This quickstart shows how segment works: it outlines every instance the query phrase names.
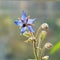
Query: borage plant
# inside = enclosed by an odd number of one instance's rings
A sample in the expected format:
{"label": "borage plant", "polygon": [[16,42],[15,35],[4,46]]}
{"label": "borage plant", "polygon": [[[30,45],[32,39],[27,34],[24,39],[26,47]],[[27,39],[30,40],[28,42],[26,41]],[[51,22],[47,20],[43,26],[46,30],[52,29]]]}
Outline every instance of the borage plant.
{"label": "borage plant", "polygon": [[[53,45],[49,42],[45,43],[44,47],[43,45],[42,47],[41,45],[45,38],[47,33],[47,31],[49,27],[47,23],[43,23],[37,30],[35,34],[34,35],[34,31],[32,27],[33,26],[33,22],[37,19],[33,18],[35,19],[31,19],[30,16],[27,16],[24,10],[22,13],[22,15],[20,19],[19,17],[17,21],[16,19],[14,22],[18,27],[19,25],[20,30],[20,34],[24,35],[25,36],[29,38],[25,41],[27,43],[31,41],[33,42],[33,50],[35,58],[34,60],[48,60],[49,56],[48,55],[44,56],[45,49],[50,49],[52,46]],[[31,60],[32,60],[32,59],[31,58]]]}

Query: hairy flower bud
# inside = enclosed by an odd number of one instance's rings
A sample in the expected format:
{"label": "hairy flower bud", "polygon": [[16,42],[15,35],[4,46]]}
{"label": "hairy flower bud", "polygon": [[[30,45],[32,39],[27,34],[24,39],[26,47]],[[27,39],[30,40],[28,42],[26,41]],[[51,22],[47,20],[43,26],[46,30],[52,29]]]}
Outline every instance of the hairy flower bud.
{"label": "hairy flower bud", "polygon": [[49,26],[48,25],[47,23],[43,23],[41,26],[41,27],[43,30],[47,30]]}
{"label": "hairy flower bud", "polygon": [[45,56],[41,58],[43,59],[41,60],[48,60],[49,56]]}
{"label": "hairy flower bud", "polygon": [[52,44],[48,42],[49,43],[46,43],[44,47],[48,49],[50,49],[52,46]]}
{"label": "hairy flower bud", "polygon": [[40,39],[43,40],[44,40],[47,33],[46,31],[42,31],[40,34]]}

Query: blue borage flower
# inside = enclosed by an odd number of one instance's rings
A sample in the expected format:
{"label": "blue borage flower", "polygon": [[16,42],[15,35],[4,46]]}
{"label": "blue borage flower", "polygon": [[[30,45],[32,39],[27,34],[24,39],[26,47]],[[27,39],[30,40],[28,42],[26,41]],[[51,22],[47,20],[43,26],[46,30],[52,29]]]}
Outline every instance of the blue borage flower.
{"label": "blue borage flower", "polygon": [[28,18],[24,10],[22,13],[21,19],[15,20],[14,22],[16,25],[21,27],[21,29],[20,33],[23,34],[27,29],[28,27],[28,29],[32,34],[34,31],[32,27],[32,23],[36,20],[34,19],[32,19]]}

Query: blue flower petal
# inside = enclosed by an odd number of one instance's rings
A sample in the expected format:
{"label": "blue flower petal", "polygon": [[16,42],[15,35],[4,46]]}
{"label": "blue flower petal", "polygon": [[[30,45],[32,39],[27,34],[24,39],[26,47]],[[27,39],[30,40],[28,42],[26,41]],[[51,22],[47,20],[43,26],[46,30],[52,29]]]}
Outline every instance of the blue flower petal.
{"label": "blue flower petal", "polygon": [[28,30],[31,32],[34,32],[33,28],[30,26],[28,26]]}
{"label": "blue flower petal", "polygon": [[22,17],[21,17],[24,22],[26,22],[26,18],[27,18],[25,11],[22,12]]}
{"label": "blue flower petal", "polygon": [[26,30],[26,27],[22,27],[21,32],[22,35]]}
{"label": "blue flower petal", "polygon": [[27,24],[31,24],[36,20],[34,19],[28,19],[28,20]]}
{"label": "blue flower petal", "polygon": [[18,26],[22,26],[24,24],[19,20],[15,20],[14,23]]}

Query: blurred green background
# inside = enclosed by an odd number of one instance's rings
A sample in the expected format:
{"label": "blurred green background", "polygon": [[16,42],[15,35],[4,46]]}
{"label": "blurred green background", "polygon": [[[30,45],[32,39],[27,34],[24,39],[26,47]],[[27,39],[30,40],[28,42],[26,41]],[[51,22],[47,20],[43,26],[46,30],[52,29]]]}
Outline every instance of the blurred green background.
{"label": "blurred green background", "polygon": [[32,19],[33,18],[36,18],[36,21],[34,22],[35,26],[33,27],[35,31],[36,31],[39,26],[43,23],[45,22],[49,24],[49,27],[48,34],[45,40],[42,45],[44,45],[45,42],[51,42],[53,44],[53,48],[49,50],[46,50],[45,55],[49,55],[50,56],[49,60],[60,60],[60,2],[48,1],[38,1],[40,0],[32,1],[7,1],[9,0],[5,1],[0,0],[0,60],[21,60],[34,59],[33,51],[32,47],[32,43],[27,44],[23,42],[27,39],[27,38],[23,36],[20,36],[20,35],[19,31],[20,32],[18,27],[14,24],[14,20],[15,20],[19,17],[21,17],[21,14],[23,10],[26,11],[27,15],[30,15]]}

